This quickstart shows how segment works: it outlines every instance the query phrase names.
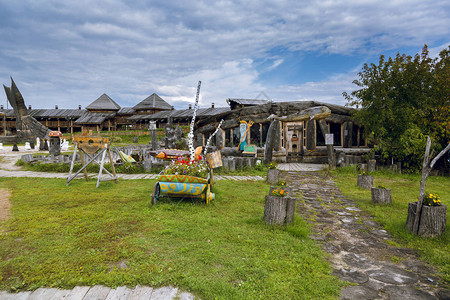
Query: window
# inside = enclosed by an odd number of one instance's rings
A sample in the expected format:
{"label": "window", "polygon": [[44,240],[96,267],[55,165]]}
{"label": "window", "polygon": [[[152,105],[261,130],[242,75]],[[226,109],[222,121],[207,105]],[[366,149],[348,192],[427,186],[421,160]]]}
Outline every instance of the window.
{"label": "window", "polygon": [[318,121],[316,121],[316,146],[324,146],[325,144],[325,138],[320,125]]}
{"label": "window", "polygon": [[334,146],[341,146],[341,124],[339,123],[329,123],[330,127],[330,133],[334,134]]}
{"label": "window", "polygon": [[236,127],[232,129],[233,135],[233,145],[231,146],[237,147],[240,142],[240,136],[239,127]]}
{"label": "window", "polygon": [[250,129],[250,143],[253,144],[257,145],[259,146],[261,141],[260,138],[260,124],[255,123],[255,124],[252,125]]}
{"label": "window", "polygon": [[232,147],[231,136],[232,138],[232,129],[226,129],[225,132],[225,147]]}

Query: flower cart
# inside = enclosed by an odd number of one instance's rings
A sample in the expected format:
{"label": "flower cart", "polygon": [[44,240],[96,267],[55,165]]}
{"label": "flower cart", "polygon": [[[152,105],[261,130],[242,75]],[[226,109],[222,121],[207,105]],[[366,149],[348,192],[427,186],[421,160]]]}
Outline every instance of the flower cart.
{"label": "flower cart", "polygon": [[213,168],[222,165],[219,151],[216,152],[217,160],[213,153],[207,154],[212,137],[216,134],[224,120],[220,121],[215,132],[210,136],[202,153],[203,147],[194,148],[194,129],[196,113],[198,109],[198,103],[201,81],[198,85],[192,120],[190,126],[190,131],[188,135],[188,140],[189,152],[168,149],[160,151],[153,156],[163,159],[172,159],[172,163],[162,171],[153,189],[152,198],[152,205],[156,203],[160,197],[165,196],[172,198],[199,198],[203,200],[208,204],[216,198],[212,192],[213,182]]}

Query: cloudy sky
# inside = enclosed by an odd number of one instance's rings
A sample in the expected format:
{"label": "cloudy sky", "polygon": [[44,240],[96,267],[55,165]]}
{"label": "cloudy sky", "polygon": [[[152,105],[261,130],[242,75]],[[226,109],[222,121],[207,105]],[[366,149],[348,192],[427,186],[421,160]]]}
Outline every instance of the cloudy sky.
{"label": "cloudy sky", "polygon": [[[313,100],[339,104],[346,104],[341,92],[356,89],[352,83],[364,63],[377,62],[381,54],[392,56],[399,52],[414,55],[427,43],[434,55],[450,44],[450,2],[446,0],[394,0],[388,1],[356,0],[316,1],[295,0],[195,1],[173,0],[132,1],[118,0],[99,1],[21,0],[0,0],[0,82],[8,86],[12,75],[28,104],[35,108],[50,108],[57,104],[61,108],[85,107],[105,92],[121,106],[133,106],[154,92],[177,108],[186,108],[195,98],[197,82],[202,81],[201,106],[208,106],[213,102],[218,106],[226,106],[225,98],[269,98],[276,101]],[[6,106],[6,95],[1,91],[0,102]]]}

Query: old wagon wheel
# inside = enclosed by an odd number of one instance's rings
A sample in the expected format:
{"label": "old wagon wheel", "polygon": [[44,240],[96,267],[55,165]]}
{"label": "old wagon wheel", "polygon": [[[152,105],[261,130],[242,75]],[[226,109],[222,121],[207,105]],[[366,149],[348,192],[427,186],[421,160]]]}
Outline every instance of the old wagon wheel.
{"label": "old wagon wheel", "polygon": [[154,205],[158,199],[160,195],[160,187],[159,182],[156,182],[154,187],[153,190],[151,202],[153,206]]}

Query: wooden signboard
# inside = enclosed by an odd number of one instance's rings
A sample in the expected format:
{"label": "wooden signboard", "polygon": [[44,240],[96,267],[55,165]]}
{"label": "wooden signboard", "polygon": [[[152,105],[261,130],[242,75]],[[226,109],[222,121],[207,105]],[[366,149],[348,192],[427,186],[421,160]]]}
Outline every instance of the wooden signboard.
{"label": "wooden signboard", "polygon": [[325,134],[325,144],[328,145],[333,145],[334,143],[334,134],[330,133],[332,134]]}
{"label": "wooden signboard", "polygon": [[220,167],[223,165],[220,151],[216,151],[211,153],[206,154],[206,159],[210,165],[211,168],[215,168]]}
{"label": "wooden signboard", "polygon": [[256,145],[252,144],[251,144],[244,146],[244,148],[243,153],[246,154],[256,154]]}

